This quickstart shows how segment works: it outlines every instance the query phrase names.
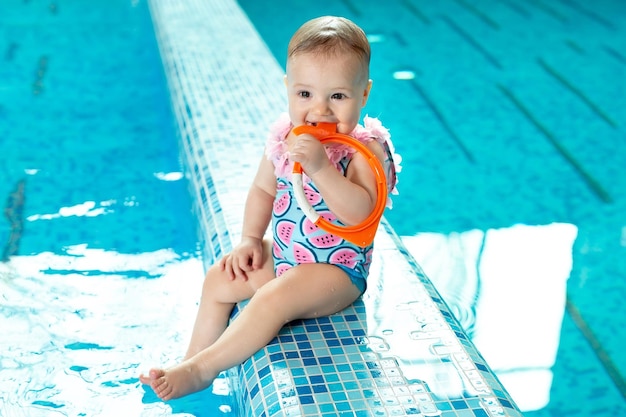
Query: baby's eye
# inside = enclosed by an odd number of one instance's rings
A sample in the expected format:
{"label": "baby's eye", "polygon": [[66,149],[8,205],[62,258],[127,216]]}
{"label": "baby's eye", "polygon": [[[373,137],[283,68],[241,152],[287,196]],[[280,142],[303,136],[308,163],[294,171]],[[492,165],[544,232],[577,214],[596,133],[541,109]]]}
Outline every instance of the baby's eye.
{"label": "baby's eye", "polygon": [[341,93],[335,93],[330,97],[334,100],[341,100],[347,97],[345,94]]}
{"label": "baby's eye", "polygon": [[303,98],[310,98],[311,95],[309,91],[299,91],[297,95]]}

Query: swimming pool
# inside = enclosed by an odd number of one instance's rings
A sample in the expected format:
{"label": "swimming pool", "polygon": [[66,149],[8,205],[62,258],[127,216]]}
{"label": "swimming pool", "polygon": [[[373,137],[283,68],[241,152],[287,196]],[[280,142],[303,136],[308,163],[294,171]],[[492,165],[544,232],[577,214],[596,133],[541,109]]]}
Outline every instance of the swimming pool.
{"label": "swimming pool", "polygon": [[[624,145],[626,118],[626,64],[623,20],[626,10],[623,2],[609,0],[592,3],[569,1],[522,2],[512,1],[455,1],[421,2],[406,0],[386,2],[291,2],[288,7],[268,7],[267,3],[239,0],[282,66],[288,38],[303,20],[323,14],[343,15],[355,20],[367,31],[373,46],[372,73],[374,84],[367,108],[388,124],[404,165],[399,184],[401,195],[386,216],[460,318],[507,387],[508,372],[529,368],[553,372],[553,377],[530,376],[530,395],[514,396],[522,409],[540,408],[524,415],[616,415],[625,412],[625,356],[620,352],[626,340],[620,305],[625,296],[626,258],[626,186]],[[508,350],[502,340],[514,334],[522,348],[509,359],[495,352]],[[536,349],[542,339],[545,350]]]}
{"label": "swimming pool", "polygon": [[[163,242],[161,239],[169,239],[171,236],[176,236],[175,232],[182,226],[185,229],[185,220],[177,217],[172,219],[165,215],[162,219],[160,210],[154,211],[153,209],[164,204],[158,199],[173,192],[172,205],[178,207],[172,212],[183,213],[188,212],[189,202],[185,202],[184,192],[186,187],[181,180],[178,181],[167,181],[180,178],[180,168],[175,160],[169,160],[170,163],[150,168],[147,183],[141,182],[138,188],[143,190],[155,187],[160,190],[159,185],[165,189],[157,192],[156,195],[146,196],[143,194],[141,199],[129,198],[127,201],[126,196],[140,195],[138,191],[132,190],[118,193],[121,195],[114,200],[119,203],[110,208],[113,199],[89,197],[44,207],[44,209],[29,212],[44,216],[43,218],[32,218],[31,223],[45,224],[46,221],[65,221],[65,225],[60,225],[60,236],[51,236],[43,231],[37,236],[44,236],[45,238],[30,241],[25,236],[21,243],[30,251],[25,253],[55,252],[54,249],[60,247],[59,243],[62,243],[69,248],[62,255],[68,255],[75,262],[68,264],[67,259],[58,259],[54,256],[45,255],[42,257],[24,258],[22,268],[31,267],[34,262],[55,266],[43,276],[39,271],[33,271],[30,276],[28,274],[15,277],[7,274],[4,276],[11,276],[11,285],[20,284],[13,287],[15,290],[7,291],[9,293],[13,304],[21,306],[27,304],[27,301],[39,297],[45,300],[47,305],[56,305],[56,311],[63,311],[63,308],[59,306],[73,297],[81,298],[81,305],[91,306],[95,297],[93,287],[103,292],[111,290],[111,293],[107,293],[107,298],[112,300],[110,310],[119,311],[120,315],[110,319],[103,315],[104,311],[96,310],[94,316],[102,315],[99,320],[84,320],[89,329],[110,328],[112,323],[123,323],[132,328],[120,333],[117,330],[101,334],[82,333],[86,330],[81,328],[81,334],[89,335],[86,339],[92,339],[87,341],[69,341],[63,345],[61,351],[68,352],[67,358],[73,360],[68,363],[60,361],[58,366],[67,365],[61,372],[57,372],[60,375],[52,380],[42,374],[31,375],[27,373],[11,374],[12,380],[24,381],[29,378],[38,385],[22,388],[31,394],[22,398],[21,394],[11,398],[10,405],[27,403],[34,412],[41,412],[41,415],[49,415],[54,412],[71,414],[75,409],[77,412],[85,412],[80,410],[88,410],[90,406],[97,407],[103,396],[110,396],[121,399],[113,406],[111,404],[102,405],[100,402],[100,407],[117,407],[116,409],[122,409],[122,407],[136,406],[136,381],[133,378],[139,366],[139,360],[129,365],[125,362],[129,356],[141,355],[134,350],[135,346],[125,340],[140,340],[143,347],[159,345],[160,340],[149,340],[149,337],[159,337],[165,332],[171,342],[168,346],[163,347],[163,351],[158,354],[152,353],[158,357],[151,357],[150,354],[141,358],[141,362],[152,363],[159,359],[171,360],[179,355],[180,345],[185,343],[185,335],[171,327],[154,328],[154,321],[166,322],[166,320],[155,319],[155,317],[144,317],[145,323],[139,317],[136,322],[127,323],[128,317],[136,313],[131,304],[131,310],[128,310],[128,301],[143,297],[147,289],[158,303],[171,305],[172,299],[180,300],[180,308],[176,323],[170,323],[174,327],[179,324],[181,329],[190,322],[195,300],[193,298],[193,288],[184,288],[176,278],[180,275],[201,276],[199,271],[198,250],[195,238],[187,239],[185,236],[179,240]],[[145,408],[142,412],[163,413],[193,413],[201,416],[203,408],[200,404],[212,399],[201,396],[175,404],[172,410],[157,403],[151,403],[152,399],[147,396],[141,402]],[[30,95],[33,84],[37,87],[41,84],[37,82],[40,70],[45,68],[44,76],[53,72],[48,72],[48,68],[51,68],[52,57],[47,57],[42,62],[40,54],[29,61],[34,69],[24,69],[23,74],[32,74],[26,79]],[[82,171],[69,171],[65,165],[54,166],[55,172],[67,172],[67,177],[57,183],[56,181],[52,187],[46,185],[45,190],[38,190],[37,195],[48,195],[50,189],[57,189],[56,184],[75,181],[75,184],[81,184],[81,178],[87,183],[89,177],[82,174]],[[113,261],[105,255],[112,251],[91,251],[91,248],[77,247],[72,242],[85,242],[85,236],[75,240],[72,234],[74,231],[77,235],[80,230],[83,235],[87,233],[92,240],[91,234],[98,236],[94,238],[98,242],[93,244],[96,249],[116,249],[113,258],[117,259]],[[102,213],[107,213],[107,210],[131,215],[127,219],[108,222],[101,226],[94,227],[90,224],[85,227],[80,222],[82,219],[112,220]],[[596,372],[602,368],[592,364],[591,371],[594,372],[592,377],[585,382],[589,383],[585,386],[600,391],[606,382],[603,377],[598,378]],[[393,87],[394,82],[401,82],[400,80],[391,81],[387,86],[381,86],[378,79],[384,82],[384,78],[377,78],[376,82],[380,92],[389,91],[388,95],[397,96],[397,93],[403,91],[404,84],[398,84]],[[65,6],[71,9],[72,5],[58,4],[56,9],[47,9],[48,6],[38,9],[44,19],[53,19],[54,16],[61,16]],[[15,334],[29,328],[31,323],[25,323],[30,319],[38,319],[44,315],[46,310],[36,311],[31,316],[22,313],[22,318],[27,317],[26,322],[23,320],[19,324],[15,324]],[[154,230],[145,231],[136,229],[138,224],[173,224],[168,230],[175,234],[165,233],[161,230]],[[119,237],[127,237],[128,231],[137,230],[139,233],[131,235],[129,240],[117,238],[111,243],[116,234],[108,233],[111,230],[115,230],[114,225],[122,222],[124,227],[119,228],[125,232],[118,235]],[[43,282],[47,283],[50,276],[59,271],[59,277],[54,276],[48,281],[55,284],[48,288],[47,285],[36,287],[40,289],[48,289],[43,295],[31,288]],[[7,46],[7,56],[16,57],[20,49],[18,41]],[[106,265],[94,269],[81,267],[75,260],[88,258],[91,264]],[[93,17],[101,20],[102,16],[117,21],[118,15],[112,13],[109,7],[103,8],[103,15]],[[134,208],[149,207],[147,220],[145,223],[143,215],[134,217]],[[140,285],[146,277],[145,271],[154,271],[147,274],[151,277],[163,276],[159,283],[146,279],[150,284]],[[390,35],[382,30],[373,31],[373,35],[378,35],[379,40],[390,39]],[[88,276],[97,278],[82,284],[74,275],[78,270],[80,277]],[[83,310],[67,311],[65,317],[78,318]],[[401,66],[391,69],[405,71],[408,68],[417,73],[417,65]],[[218,397],[216,408],[228,411],[226,402],[219,402],[224,396]],[[99,338],[115,338],[115,350]],[[116,253],[133,254],[144,252],[148,254],[137,258],[120,255]],[[17,311],[24,312],[17,307],[11,310],[12,323],[18,323],[15,313]],[[85,403],[76,400],[76,392],[85,392]],[[434,215],[445,216],[438,206],[429,211]],[[51,352],[55,352],[44,361],[45,365],[49,357],[53,361],[58,358],[58,350],[50,349]],[[609,410],[613,412],[620,409],[615,407],[615,402],[605,403],[601,407],[614,407]],[[467,230],[473,223],[467,220],[458,230]],[[115,174],[105,170],[98,177],[115,177]],[[587,351],[578,338],[573,342],[583,351]],[[423,227],[424,230],[440,232],[443,225],[432,229],[430,227]],[[345,6],[339,10],[343,14],[351,13],[351,8]],[[31,179],[33,165],[28,164],[27,179]],[[443,160],[443,156],[439,155],[436,158],[424,158],[434,162]],[[445,171],[436,179],[444,184],[443,179],[448,178],[448,175],[444,175]],[[120,184],[111,185],[108,188],[118,190],[125,186]],[[141,51],[150,50],[150,48],[140,48],[133,51],[141,57]],[[144,78],[147,75],[143,69],[139,70],[138,78]],[[102,275],[111,265],[120,265],[114,268],[108,274]],[[578,378],[583,372],[576,372],[566,377]],[[133,160],[124,165],[127,167],[136,167],[136,162]],[[50,368],[54,372],[61,369],[54,366],[45,367],[47,373]],[[95,385],[101,391],[87,395]],[[222,385],[218,393],[223,394],[229,390]],[[174,248],[174,250],[163,252],[159,250],[161,247]],[[70,289],[67,281],[62,279],[69,275],[72,286]],[[398,43],[402,43],[402,35],[394,34],[394,39],[399,38]],[[4,109],[2,114],[8,116],[10,114],[3,102]],[[188,235],[194,236],[190,226],[187,224]],[[31,366],[29,370],[41,370],[43,367]],[[385,56],[394,56],[388,51],[380,51]],[[51,108],[49,101],[46,106],[41,107],[46,111]],[[117,161],[119,156],[116,152],[111,160]],[[404,180],[406,185],[406,179],[414,176],[413,174],[405,175]],[[19,152],[19,147],[11,148],[11,152]],[[111,276],[124,275],[126,278],[118,279]],[[115,103],[123,107],[129,103],[125,99],[123,104]],[[159,121],[170,120],[171,116],[168,115]],[[160,111],[154,111],[159,114],[167,113],[167,109],[163,112],[163,108]],[[510,219],[503,220],[501,225],[508,224]],[[578,406],[578,413],[584,413],[584,409]],[[442,202],[446,204],[457,204],[456,201]],[[119,298],[118,294],[123,291],[125,298]],[[107,361],[110,366],[102,366],[103,360]],[[84,187],[89,192],[93,184]],[[42,321],[44,329],[50,323]],[[13,188],[8,188],[4,194],[7,195]],[[138,130],[142,130],[146,126],[142,123]],[[20,176],[12,176],[16,183]],[[46,250],[37,245],[48,245]],[[230,211],[226,209],[224,215],[230,215]],[[56,210],[45,210],[50,207],[56,207]],[[78,331],[70,325],[67,326],[71,330]],[[43,392],[43,397],[33,397]],[[180,194],[170,188],[178,188]],[[44,83],[47,88],[54,84]],[[446,150],[449,154],[455,154],[449,149]],[[111,163],[103,163],[104,166],[111,166]],[[403,151],[405,157],[411,153]],[[22,166],[16,170],[21,174]],[[487,229],[486,225],[481,225],[481,229]],[[100,264],[95,259],[101,259],[103,263]],[[39,346],[30,349],[35,352]],[[136,5],[140,8],[146,6],[141,4]],[[402,112],[394,113],[402,117]],[[16,160],[24,160],[16,155]],[[28,181],[27,186],[36,181]],[[33,313],[32,307],[26,311]],[[449,175],[450,178],[458,178],[454,175]],[[128,275],[134,278],[129,282]],[[603,400],[607,398],[604,393],[602,395]],[[34,175],[35,178],[41,172],[39,171]],[[91,14],[83,10],[86,16]],[[108,80],[106,84],[115,84]],[[613,395],[610,386],[608,392]],[[614,402],[614,396],[608,398]],[[152,220],[153,215],[159,218]],[[98,230],[107,232],[95,233]],[[128,41],[128,33],[124,35]],[[268,35],[268,43],[272,36]],[[90,167],[90,171],[98,168]],[[36,249],[28,249],[31,245]],[[471,201],[475,206],[476,200]],[[72,288],[77,285],[78,290]],[[31,346],[24,342],[24,346]],[[277,27],[274,27],[274,31],[277,32]],[[283,42],[286,38],[280,37]],[[98,145],[103,147],[106,143]],[[92,153],[86,151],[91,157]],[[306,14],[303,12],[303,20]],[[451,27],[450,23],[444,23]],[[2,137],[10,137],[8,134]],[[424,172],[430,172],[424,168]],[[121,353],[121,357],[115,354]],[[252,18],[256,15],[251,13]],[[195,284],[190,282],[191,287]],[[149,287],[160,287],[151,289]],[[64,317],[62,313],[57,314]],[[379,27],[386,27],[381,24]],[[440,224],[434,221],[433,224]]]}
{"label": "swimming pool", "polygon": [[177,132],[147,3],[143,2],[113,1],[81,2],[3,2],[0,18],[0,161],[0,195],[3,211],[0,233],[0,249],[9,262],[0,261],[0,416],[179,415],[185,413],[209,416],[230,414],[230,388],[223,377],[213,389],[182,402],[165,405],[143,391],[136,376],[152,363],[174,360],[182,355],[188,338],[188,324],[193,321],[203,269],[187,180],[182,174],[177,145]]}

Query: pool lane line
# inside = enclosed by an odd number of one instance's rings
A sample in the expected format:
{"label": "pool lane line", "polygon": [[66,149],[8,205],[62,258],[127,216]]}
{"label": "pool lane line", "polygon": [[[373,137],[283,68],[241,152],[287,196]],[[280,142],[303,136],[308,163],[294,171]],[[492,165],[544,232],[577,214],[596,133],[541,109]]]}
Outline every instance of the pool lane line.
{"label": "pool lane line", "polygon": [[501,3],[505,4],[507,6],[512,10],[517,13],[521,16],[527,19],[531,17],[531,13],[522,7],[521,8],[518,4],[512,3],[506,0],[501,0]]}
{"label": "pool lane line", "polygon": [[459,136],[458,136],[434,102],[428,95],[415,79],[411,79],[411,84],[431,110],[447,133],[453,140],[470,162],[475,163],[475,159],[470,151]]}
{"label": "pool lane line", "polygon": [[602,119],[612,127],[616,129],[618,128],[617,123],[612,120],[604,111],[589,98],[585,94],[582,90],[577,87],[545,62],[542,58],[538,58],[537,62],[544,70],[558,81],[587,105],[596,115]]}
{"label": "pool lane line", "polygon": [[613,362],[610,356],[606,351],[599,340],[583,317],[578,309],[567,295],[566,302],[566,309],[575,324],[588,342],[607,373],[622,396],[626,399],[626,381],[615,364]]}
{"label": "pool lane line", "polygon": [[611,47],[607,46],[604,46],[605,51],[614,58],[620,63],[626,65],[626,56],[625,56],[615,49]]}
{"label": "pool lane line", "polygon": [[10,42],[6,49],[4,57],[5,61],[11,61],[13,60],[15,56],[19,46],[18,44],[14,42]]}
{"label": "pool lane line", "polygon": [[7,241],[3,249],[2,256],[0,259],[1,262],[8,262],[10,257],[18,254],[19,250],[20,242],[23,232],[24,227],[23,210],[25,199],[25,180],[21,179],[16,184],[14,189],[8,195],[3,212],[5,217],[8,221],[10,226],[10,233]]}
{"label": "pool lane line", "polygon": [[585,51],[579,44],[574,41],[570,39],[566,39],[564,42],[566,46],[576,53],[580,55],[585,55]]}
{"label": "pool lane line", "polygon": [[568,161],[587,185],[595,194],[600,200],[606,203],[612,203],[612,198],[609,194],[596,179],[591,176],[569,151],[560,143],[556,136],[549,131],[523,104],[509,89],[502,85],[497,85],[502,92],[517,108],[548,140],[561,155],[565,159]]}
{"label": "pool lane line", "polygon": [[464,0],[454,0],[459,4],[467,10],[476,16],[486,24],[492,28],[496,30],[500,30],[500,25],[494,20],[490,17],[484,12],[472,4],[471,4]]}
{"label": "pool lane line", "polygon": [[502,70],[502,66],[498,60],[485,48],[476,40],[468,33],[466,32],[451,19],[447,16],[442,15],[441,19],[446,23],[462,38],[468,43],[476,50],[490,63],[495,67]]}
{"label": "pool lane line", "polygon": [[402,35],[402,34],[397,31],[394,31],[392,34],[393,38],[396,40],[399,45],[403,47],[407,47],[408,45],[407,41],[406,41]]}
{"label": "pool lane line", "polygon": [[609,20],[602,16],[590,10],[585,8],[579,4],[573,1],[569,0],[561,0],[562,3],[584,16],[608,29],[615,31],[617,28],[615,24]]}
{"label": "pool lane line", "polygon": [[564,24],[568,23],[569,19],[560,13],[556,10],[549,6],[544,3],[537,0],[531,0],[529,3],[534,6],[538,9],[544,12],[548,15],[554,18],[560,22]]}
{"label": "pool lane line", "polygon": [[402,0],[402,4],[413,16],[417,18],[423,23],[427,25],[431,25],[431,20],[429,19],[425,13],[424,13],[416,6],[409,0]]}
{"label": "pool lane line", "polygon": [[40,95],[43,91],[45,87],[44,84],[44,78],[46,74],[48,67],[48,58],[46,55],[42,55],[38,61],[36,75],[35,79],[32,84],[32,91],[33,95]]}

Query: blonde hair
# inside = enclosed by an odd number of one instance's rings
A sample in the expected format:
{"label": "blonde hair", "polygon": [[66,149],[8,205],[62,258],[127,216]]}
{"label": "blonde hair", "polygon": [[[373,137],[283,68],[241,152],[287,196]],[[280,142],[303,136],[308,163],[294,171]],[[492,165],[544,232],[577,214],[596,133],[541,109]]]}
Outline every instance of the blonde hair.
{"label": "blonde hair", "polygon": [[323,16],[308,21],[299,28],[292,37],[288,46],[288,59],[300,53],[318,53],[331,56],[337,53],[344,52],[353,53],[359,58],[368,78],[369,78],[369,68],[371,51],[369,42],[363,30],[350,20],[342,17],[328,16]]}

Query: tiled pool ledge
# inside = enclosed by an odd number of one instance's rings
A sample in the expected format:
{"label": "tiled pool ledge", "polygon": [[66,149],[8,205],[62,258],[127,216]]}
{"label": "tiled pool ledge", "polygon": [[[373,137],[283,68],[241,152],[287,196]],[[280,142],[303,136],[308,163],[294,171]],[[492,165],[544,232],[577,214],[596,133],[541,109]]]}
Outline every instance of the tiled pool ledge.
{"label": "tiled pool ledge", "polygon": [[[387,222],[383,220],[375,242],[376,248],[367,294],[352,306],[334,316],[293,323],[283,329],[278,337],[242,365],[229,371],[240,416],[396,416],[409,415],[462,417],[479,416],[521,416],[517,408],[456,321],[430,282],[403,246]],[[243,207],[248,187],[262,152],[267,127],[286,106],[283,90],[282,71],[234,0],[153,0],[150,4],[180,131],[183,161],[195,199],[202,233],[204,260],[207,267],[239,239]]]}

